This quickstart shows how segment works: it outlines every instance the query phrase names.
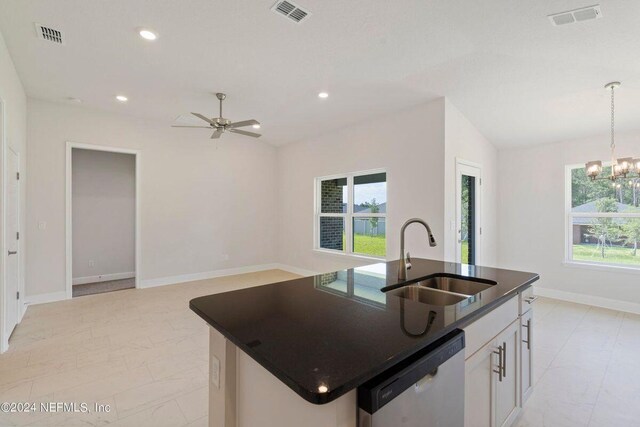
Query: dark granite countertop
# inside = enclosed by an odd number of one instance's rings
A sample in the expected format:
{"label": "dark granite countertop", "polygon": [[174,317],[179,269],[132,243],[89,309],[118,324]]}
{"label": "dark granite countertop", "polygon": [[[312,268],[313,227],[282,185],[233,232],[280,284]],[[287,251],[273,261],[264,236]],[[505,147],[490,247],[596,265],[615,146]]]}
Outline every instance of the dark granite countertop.
{"label": "dark granite countertop", "polygon": [[380,289],[397,285],[397,261],[382,263],[197,298],[190,301],[190,308],[208,323],[307,401],[317,404],[327,403],[360,385],[455,329],[463,327],[538,280],[538,274],[483,267],[471,266],[424,259],[413,259],[406,284],[440,273],[494,281],[498,283],[477,296],[451,306],[434,306],[403,299]]}

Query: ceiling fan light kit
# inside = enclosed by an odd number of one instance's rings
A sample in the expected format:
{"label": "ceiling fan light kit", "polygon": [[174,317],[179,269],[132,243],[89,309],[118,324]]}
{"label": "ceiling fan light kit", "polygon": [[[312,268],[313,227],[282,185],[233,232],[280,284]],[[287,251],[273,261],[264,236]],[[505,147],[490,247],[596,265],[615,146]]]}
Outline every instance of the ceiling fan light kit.
{"label": "ceiling fan light kit", "polygon": [[[620,88],[621,82],[611,82],[605,85],[605,89],[611,90],[611,135],[610,139],[611,161],[611,174],[604,176],[602,175],[603,169],[603,162],[599,160],[590,161],[585,164],[586,175],[593,180],[607,179],[612,181],[612,185],[618,187],[622,186],[615,182],[619,179],[634,178],[640,177],[640,158],[633,158],[629,157],[616,159],[615,154],[615,131],[614,127],[615,121],[615,102],[614,93],[615,89]],[[633,186],[633,180],[629,183]]]}
{"label": "ceiling fan light kit", "polygon": [[222,103],[226,98],[226,94],[222,93],[216,93],[216,96],[219,101],[219,117],[209,118],[202,114],[193,112],[191,114],[208,123],[208,126],[198,126],[174,125],[171,127],[194,128],[206,128],[213,129],[214,131],[210,138],[213,139],[217,139],[221,137],[223,133],[228,132],[256,138],[262,136],[260,134],[239,129],[241,127],[251,126],[259,128],[260,124],[257,120],[251,119],[237,122],[233,122],[223,117],[222,112]]}

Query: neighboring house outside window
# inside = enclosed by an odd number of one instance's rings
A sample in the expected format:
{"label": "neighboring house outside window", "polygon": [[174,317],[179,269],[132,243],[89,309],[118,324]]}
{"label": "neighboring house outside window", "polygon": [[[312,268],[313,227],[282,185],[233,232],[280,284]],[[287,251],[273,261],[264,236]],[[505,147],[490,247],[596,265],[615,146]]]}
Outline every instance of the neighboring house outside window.
{"label": "neighboring house outside window", "polygon": [[358,173],[316,178],[315,241],[315,249],[333,251],[339,253],[360,255],[383,258],[386,256],[386,232],[387,194],[386,171],[377,170]]}
{"label": "neighboring house outside window", "polygon": [[[567,261],[571,263],[588,264],[640,269],[640,178],[618,179],[615,184],[608,180],[593,181],[586,176],[584,166],[567,168]],[[605,173],[610,173],[610,166],[608,172],[605,167]]]}

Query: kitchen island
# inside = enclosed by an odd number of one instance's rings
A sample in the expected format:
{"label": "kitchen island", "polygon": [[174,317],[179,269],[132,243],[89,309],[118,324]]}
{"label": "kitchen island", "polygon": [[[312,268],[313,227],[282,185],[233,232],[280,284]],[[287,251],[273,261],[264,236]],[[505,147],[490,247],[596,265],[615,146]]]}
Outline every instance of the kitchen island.
{"label": "kitchen island", "polygon": [[[514,297],[538,279],[537,274],[414,258],[406,279],[399,283],[397,261],[322,274],[258,287],[196,298],[190,302],[190,308],[210,325],[210,426],[341,426],[356,426],[356,388],[410,357],[451,332],[464,328]],[[466,278],[485,285],[480,293],[449,305],[438,305],[403,295],[396,290],[434,276],[452,276]]]}

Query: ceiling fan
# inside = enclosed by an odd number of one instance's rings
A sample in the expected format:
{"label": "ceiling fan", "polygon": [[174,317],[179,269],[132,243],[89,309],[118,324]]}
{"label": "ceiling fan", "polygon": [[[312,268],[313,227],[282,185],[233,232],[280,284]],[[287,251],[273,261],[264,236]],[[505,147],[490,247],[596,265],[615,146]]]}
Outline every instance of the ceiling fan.
{"label": "ceiling fan", "polygon": [[222,103],[226,98],[226,94],[222,93],[216,93],[216,97],[218,98],[220,105],[220,110],[219,117],[209,118],[202,114],[193,112],[191,114],[203,120],[209,124],[206,126],[176,125],[172,125],[172,127],[195,128],[205,128],[214,130],[211,139],[219,139],[224,132],[229,132],[238,134],[257,138],[261,136],[261,134],[238,129],[239,128],[254,125],[259,127],[260,123],[256,120],[247,120],[236,122],[232,122],[222,116]]}

